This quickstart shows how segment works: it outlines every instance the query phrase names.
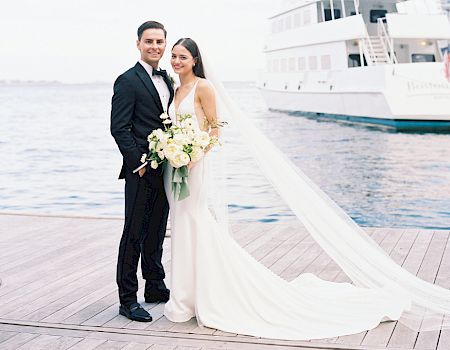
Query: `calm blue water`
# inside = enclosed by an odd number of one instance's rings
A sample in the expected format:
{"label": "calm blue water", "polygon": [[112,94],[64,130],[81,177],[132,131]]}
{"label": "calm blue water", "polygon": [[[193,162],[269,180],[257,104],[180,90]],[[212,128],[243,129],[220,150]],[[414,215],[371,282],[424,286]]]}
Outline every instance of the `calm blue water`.
{"label": "calm blue water", "polygon": [[[436,134],[413,134],[391,133],[375,129],[327,121],[320,121],[268,111],[257,90],[250,84],[227,84],[228,90],[238,103],[282,150],[317,184],[361,225],[369,226],[433,228],[450,228],[450,135]],[[121,163],[121,157],[109,131],[109,116],[112,87],[106,84],[78,85],[56,85],[0,85],[0,153],[2,168],[0,175],[0,212],[12,212],[102,216],[121,216],[123,211],[123,182],[116,180]],[[292,214],[255,168],[237,145],[230,165],[232,175],[232,186],[229,197],[232,215],[236,220],[263,221],[293,220]]]}

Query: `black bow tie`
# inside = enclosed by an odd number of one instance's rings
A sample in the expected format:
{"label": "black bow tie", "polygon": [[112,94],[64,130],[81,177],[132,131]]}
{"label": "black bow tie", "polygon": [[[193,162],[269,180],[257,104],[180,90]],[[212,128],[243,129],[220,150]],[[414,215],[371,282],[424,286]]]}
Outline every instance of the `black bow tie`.
{"label": "black bow tie", "polygon": [[165,70],[161,70],[163,69],[159,70],[153,69],[152,72],[152,76],[154,76],[158,75],[164,78],[167,78],[167,71]]}

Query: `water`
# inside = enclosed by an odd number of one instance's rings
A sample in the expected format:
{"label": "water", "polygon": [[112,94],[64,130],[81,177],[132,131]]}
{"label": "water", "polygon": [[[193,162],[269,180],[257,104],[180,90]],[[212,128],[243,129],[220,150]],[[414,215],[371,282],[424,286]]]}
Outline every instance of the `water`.
{"label": "water", "polygon": [[[345,124],[332,121],[320,121],[268,111],[257,90],[250,84],[227,84],[228,91],[243,109],[290,158],[358,223],[365,226],[434,228],[450,229],[450,134],[410,134],[386,132],[378,129]],[[120,169],[121,157],[109,131],[109,117],[112,86],[104,84],[78,85],[27,85],[0,85],[0,149],[2,168],[0,175],[0,211],[13,212],[100,216],[123,216],[123,182],[116,179]],[[260,221],[276,221],[293,220],[293,215],[258,172],[245,153],[236,146],[231,163],[227,165],[231,168],[230,210],[235,220]]]}

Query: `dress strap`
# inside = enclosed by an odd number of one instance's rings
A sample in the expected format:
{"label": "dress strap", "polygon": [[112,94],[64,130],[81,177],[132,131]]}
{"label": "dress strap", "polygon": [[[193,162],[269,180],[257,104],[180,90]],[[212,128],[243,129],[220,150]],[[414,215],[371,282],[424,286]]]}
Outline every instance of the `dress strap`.
{"label": "dress strap", "polygon": [[194,106],[195,96],[196,89],[199,81],[200,81],[200,78],[198,79],[197,80],[189,93],[189,97],[192,101],[192,106]]}

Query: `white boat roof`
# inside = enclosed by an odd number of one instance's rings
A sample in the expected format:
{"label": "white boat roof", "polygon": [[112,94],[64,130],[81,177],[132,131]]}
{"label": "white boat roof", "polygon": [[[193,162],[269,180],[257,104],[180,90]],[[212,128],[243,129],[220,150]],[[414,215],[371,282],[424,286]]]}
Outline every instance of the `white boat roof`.
{"label": "white boat roof", "polygon": [[[280,8],[275,15],[269,17],[269,19],[277,17],[283,14],[294,10],[301,7],[305,6],[309,4],[316,3],[322,1],[326,4],[330,0],[282,0]],[[374,3],[378,4],[383,3],[397,3],[405,1],[403,0],[359,0],[359,4],[367,4]],[[450,0],[446,0],[447,4],[450,3]],[[431,0],[426,0],[429,1]]]}

